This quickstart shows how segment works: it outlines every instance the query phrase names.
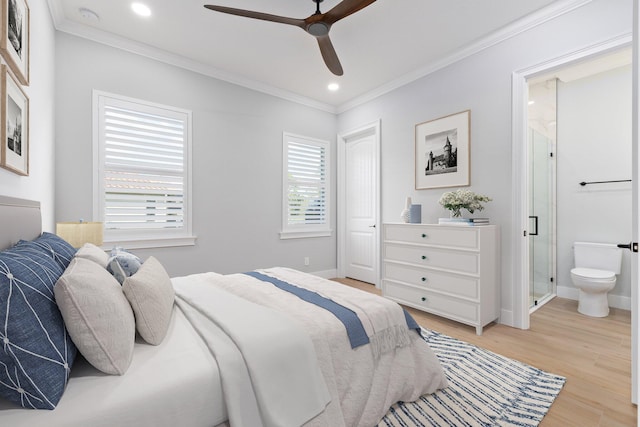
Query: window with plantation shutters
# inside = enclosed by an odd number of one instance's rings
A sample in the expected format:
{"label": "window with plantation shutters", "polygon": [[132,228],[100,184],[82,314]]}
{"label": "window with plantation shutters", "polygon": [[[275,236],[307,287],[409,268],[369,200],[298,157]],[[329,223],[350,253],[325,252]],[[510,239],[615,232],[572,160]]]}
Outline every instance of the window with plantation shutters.
{"label": "window with plantation shutters", "polygon": [[281,238],[314,237],[327,236],[331,235],[329,211],[329,172],[329,142],[285,133],[283,139],[283,224]]}
{"label": "window with plantation shutters", "polygon": [[95,135],[97,156],[96,197],[96,215],[104,224],[106,242],[122,242],[141,241],[154,242],[135,246],[139,247],[176,245],[175,239],[186,239],[182,244],[192,244],[190,217],[190,156],[191,113],[188,111],[96,91],[94,95]]}

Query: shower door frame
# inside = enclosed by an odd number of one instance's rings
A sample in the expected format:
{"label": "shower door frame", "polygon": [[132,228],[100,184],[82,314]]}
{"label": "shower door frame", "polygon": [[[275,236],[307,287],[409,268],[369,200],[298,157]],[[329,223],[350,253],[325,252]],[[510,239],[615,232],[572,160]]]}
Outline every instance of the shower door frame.
{"label": "shower door frame", "polygon": [[[528,133],[531,139],[526,139],[529,145],[528,150],[530,165],[535,162],[535,157],[532,153],[534,149],[533,146],[533,134],[537,132],[539,134],[547,140],[547,162],[548,178],[546,195],[548,204],[546,220],[548,224],[547,231],[549,235],[546,245],[548,250],[547,256],[548,268],[547,274],[548,286],[547,291],[538,302],[529,304],[529,314],[533,313],[557,295],[557,283],[556,279],[557,273],[556,245],[557,239],[556,204],[557,190],[556,186],[557,178],[556,172],[557,166],[557,158],[556,154],[557,148],[557,141],[553,141],[534,129],[529,127]],[[535,268],[529,264],[529,268],[530,294],[533,293],[535,301]],[[530,231],[529,236],[529,248],[535,244],[536,237]],[[528,180],[530,180],[529,191],[531,191],[534,172],[530,167]],[[529,251],[529,260],[536,259],[536,254]],[[529,192],[529,208],[531,208],[531,199],[534,195]],[[539,234],[538,221],[536,221],[536,233]],[[537,211],[534,206],[534,211],[529,211],[530,215]],[[557,97],[557,85],[556,87],[556,99]]]}

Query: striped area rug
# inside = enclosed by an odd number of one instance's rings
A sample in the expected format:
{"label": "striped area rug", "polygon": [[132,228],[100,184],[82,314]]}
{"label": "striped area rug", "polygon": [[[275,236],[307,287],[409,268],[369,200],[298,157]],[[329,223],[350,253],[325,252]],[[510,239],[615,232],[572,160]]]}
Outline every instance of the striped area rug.
{"label": "striped area rug", "polygon": [[448,388],[440,390],[433,394],[421,397],[418,401],[410,403],[399,403],[394,405],[378,425],[380,427],[450,426],[455,427],[474,426],[537,426],[544,416],[565,383],[565,378],[542,371],[538,369],[442,334],[422,328],[422,335],[429,344],[443,365],[449,384]]}

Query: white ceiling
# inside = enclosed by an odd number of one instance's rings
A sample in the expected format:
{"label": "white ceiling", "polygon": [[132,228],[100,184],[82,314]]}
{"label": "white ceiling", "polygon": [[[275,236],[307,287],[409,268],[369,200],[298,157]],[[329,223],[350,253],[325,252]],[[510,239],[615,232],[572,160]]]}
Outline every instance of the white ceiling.
{"label": "white ceiling", "polygon": [[[222,14],[205,9],[204,4],[227,6],[304,19],[316,10],[313,0],[138,0],[152,9],[151,17],[142,18],[132,13],[130,7],[131,0],[48,0],[57,29],[136,52],[256,89],[301,101],[332,111],[412,80],[456,58],[535,23],[535,11],[539,15],[577,1],[569,0],[380,0],[335,24],[329,33],[344,69],[344,75],[338,78],[329,72],[323,62],[316,42],[312,36],[293,26]],[[85,19],[80,12],[81,8],[89,9],[99,16],[98,20]],[[323,0],[321,10],[326,12],[341,0]],[[336,92],[329,92],[326,85],[335,81],[342,87]]]}

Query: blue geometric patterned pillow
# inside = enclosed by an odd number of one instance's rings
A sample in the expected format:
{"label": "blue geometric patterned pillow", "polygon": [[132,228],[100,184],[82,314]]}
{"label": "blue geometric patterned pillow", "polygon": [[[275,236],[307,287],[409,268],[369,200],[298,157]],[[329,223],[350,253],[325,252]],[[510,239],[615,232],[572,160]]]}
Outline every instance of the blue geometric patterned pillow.
{"label": "blue geometric patterned pillow", "polygon": [[53,248],[50,241],[40,243],[50,246],[54,253],[43,251],[41,246],[30,244],[19,244],[10,249],[0,252],[0,396],[25,408],[54,409],[61,398],[77,351],[67,332],[61,315],[54,298],[53,288],[64,269],[58,261],[67,255],[62,256],[60,248]]}
{"label": "blue geometric patterned pillow", "polygon": [[42,232],[41,236],[32,241],[26,241],[22,240],[18,242],[18,245],[33,245],[46,253],[50,256],[62,267],[63,271],[67,268],[77,250],[74,248],[67,242],[58,236],[54,234],[46,232]]}

